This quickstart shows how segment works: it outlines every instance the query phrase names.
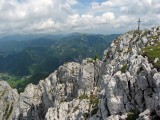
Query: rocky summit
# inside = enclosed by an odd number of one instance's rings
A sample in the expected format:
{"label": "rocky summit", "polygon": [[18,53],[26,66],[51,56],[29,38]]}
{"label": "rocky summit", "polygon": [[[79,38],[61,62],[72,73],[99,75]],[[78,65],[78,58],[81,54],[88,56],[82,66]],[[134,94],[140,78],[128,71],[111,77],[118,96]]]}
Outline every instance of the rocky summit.
{"label": "rocky summit", "polygon": [[156,120],[160,119],[160,27],[155,27],[148,30],[138,30],[130,31],[114,40],[109,48],[104,51],[104,55],[102,60],[88,58],[83,60],[81,64],[73,62],[67,63],[61,66],[45,80],[41,80],[38,85],[29,84],[22,93],[18,94],[17,90],[13,89],[4,81],[0,81],[0,119],[3,120],[89,120],[152,120]]}

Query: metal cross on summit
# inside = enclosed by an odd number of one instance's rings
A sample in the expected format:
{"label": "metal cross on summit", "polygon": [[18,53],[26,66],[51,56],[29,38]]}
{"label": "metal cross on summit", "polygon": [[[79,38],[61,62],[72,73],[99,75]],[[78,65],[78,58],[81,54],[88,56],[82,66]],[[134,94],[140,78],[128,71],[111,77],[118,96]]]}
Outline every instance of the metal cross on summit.
{"label": "metal cross on summit", "polygon": [[138,24],[138,31],[140,28],[140,21],[141,23],[140,19],[140,17],[138,21],[137,20]]}

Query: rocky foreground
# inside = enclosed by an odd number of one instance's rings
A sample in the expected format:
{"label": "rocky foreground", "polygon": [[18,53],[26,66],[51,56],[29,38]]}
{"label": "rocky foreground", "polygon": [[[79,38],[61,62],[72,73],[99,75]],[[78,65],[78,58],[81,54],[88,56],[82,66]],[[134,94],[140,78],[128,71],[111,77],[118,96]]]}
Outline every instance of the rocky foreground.
{"label": "rocky foreground", "polygon": [[114,40],[109,48],[105,52],[102,60],[87,58],[81,64],[72,62],[61,66],[45,80],[41,80],[38,85],[29,84],[23,93],[18,94],[17,90],[13,89],[4,81],[0,81],[0,119],[5,120],[86,120],[84,119],[94,120],[156,120],[160,119],[160,48],[160,27],[156,27],[148,30],[137,31],[130,31]]}

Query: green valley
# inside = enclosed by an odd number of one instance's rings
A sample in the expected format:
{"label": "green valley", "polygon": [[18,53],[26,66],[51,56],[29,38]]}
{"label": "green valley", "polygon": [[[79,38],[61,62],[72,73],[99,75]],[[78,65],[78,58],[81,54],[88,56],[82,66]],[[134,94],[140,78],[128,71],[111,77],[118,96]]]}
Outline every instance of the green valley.
{"label": "green valley", "polygon": [[61,65],[67,62],[73,61],[77,62],[81,62],[81,60],[88,57],[95,58],[95,56],[101,58],[102,56],[103,51],[109,46],[112,40],[119,36],[119,34],[107,35],[98,35],[86,34],[75,33],[64,36],[54,37],[42,37],[34,39],[25,40],[25,41],[21,40],[15,41],[17,40],[8,40],[8,42],[0,41],[0,79],[5,80],[14,88],[16,88],[20,91],[24,91],[23,90],[27,84],[31,83],[36,84],[42,79],[46,78],[47,76]]}

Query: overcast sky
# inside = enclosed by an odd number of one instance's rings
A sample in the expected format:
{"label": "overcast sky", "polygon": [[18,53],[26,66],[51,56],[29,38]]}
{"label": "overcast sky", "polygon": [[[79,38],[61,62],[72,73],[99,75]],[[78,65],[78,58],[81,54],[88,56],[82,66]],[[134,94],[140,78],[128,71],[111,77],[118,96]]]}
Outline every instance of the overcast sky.
{"label": "overcast sky", "polygon": [[108,34],[115,33],[122,33],[132,29],[137,29],[137,21],[140,16],[142,25],[141,28],[149,28],[155,26],[160,25],[160,0],[0,0],[0,35],[6,34],[23,33],[52,33],[50,34],[59,33],[69,33],[73,32],[92,33]]}

